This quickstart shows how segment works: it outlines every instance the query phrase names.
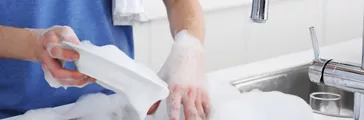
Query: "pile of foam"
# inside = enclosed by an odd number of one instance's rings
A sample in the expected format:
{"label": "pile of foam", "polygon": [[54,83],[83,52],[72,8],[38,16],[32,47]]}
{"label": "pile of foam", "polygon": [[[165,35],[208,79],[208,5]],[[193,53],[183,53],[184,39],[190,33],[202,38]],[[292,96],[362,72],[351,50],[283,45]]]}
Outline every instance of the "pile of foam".
{"label": "pile of foam", "polygon": [[[238,90],[227,83],[227,84],[220,83],[215,85],[211,85],[210,92],[211,100],[213,107],[212,116],[211,114],[210,120],[314,120],[312,110],[308,104],[299,97],[278,92],[263,92],[256,90],[240,94]],[[70,109],[62,112],[56,111],[49,108],[28,111],[26,114],[14,120],[38,120],[42,119],[47,120],[67,120],[71,119],[84,120],[138,120],[139,118],[137,114],[124,97],[117,95],[108,96],[103,94],[97,93],[99,94],[90,94],[80,98]],[[162,101],[157,111],[152,116],[147,116],[146,120],[169,120],[165,101]],[[181,114],[181,120],[184,120],[182,109]]]}
{"label": "pile of foam", "polygon": [[216,111],[212,120],[272,120],[314,120],[313,112],[309,105],[302,99],[296,96],[290,95],[275,91],[269,92],[262,92],[258,90],[254,90],[254,91],[243,93],[240,96],[233,100],[227,101],[220,106],[216,106]]}
{"label": "pile of foam", "polygon": [[[314,120],[313,112],[309,105],[302,99],[296,96],[290,95],[275,91],[267,92],[263,92],[259,90],[252,90],[251,92],[241,93],[234,87],[228,83],[217,83],[210,84],[210,94],[211,100],[213,107],[212,115],[210,116],[210,120]],[[165,108],[166,106],[165,102],[162,102],[160,107],[157,111],[153,116],[148,116],[146,120],[169,120],[168,113]],[[181,116],[182,120],[184,120],[184,116]],[[180,114],[183,115],[183,109]]]}
{"label": "pile of foam", "polygon": [[41,119],[48,120],[67,120],[71,119],[84,120],[137,120],[140,118],[135,110],[134,110],[126,99],[120,95],[116,95],[108,96],[101,93],[93,94],[86,95],[80,98],[69,110],[63,111],[56,111],[55,109],[49,108],[39,109],[35,110],[31,110],[27,112],[23,115],[14,120],[43,120]]}

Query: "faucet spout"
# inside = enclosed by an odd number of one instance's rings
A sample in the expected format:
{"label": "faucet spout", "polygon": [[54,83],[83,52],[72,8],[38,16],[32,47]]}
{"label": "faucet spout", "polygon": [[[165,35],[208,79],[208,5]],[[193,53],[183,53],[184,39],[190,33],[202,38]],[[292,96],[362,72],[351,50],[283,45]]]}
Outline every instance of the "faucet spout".
{"label": "faucet spout", "polygon": [[252,21],[256,23],[265,23],[267,21],[268,17],[268,1],[270,0],[253,0],[251,13],[251,17],[250,15]]}

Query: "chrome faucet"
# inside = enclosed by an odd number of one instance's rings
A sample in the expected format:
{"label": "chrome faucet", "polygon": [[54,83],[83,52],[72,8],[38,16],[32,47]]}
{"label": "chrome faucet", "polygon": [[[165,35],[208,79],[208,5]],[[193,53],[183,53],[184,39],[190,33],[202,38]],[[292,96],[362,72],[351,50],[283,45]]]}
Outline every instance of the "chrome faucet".
{"label": "chrome faucet", "polygon": [[[320,54],[318,42],[315,31],[314,27],[309,27],[315,57],[310,67],[308,72],[310,80],[315,83],[319,84],[323,84],[341,89],[355,93],[354,94],[354,120],[364,120],[364,22],[363,25],[363,32],[362,55],[362,64],[345,63],[336,61],[332,59],[324,59],[320,58]],[[251,16],[250,17],[253,22],[258,23],[265,23],[268,18],[268,0],[253,0],[251,12]]]}
{"label": "chrome faucet", "polygon": [[355,93],[354,96],[354,120],[364,120],[364,63],[364,38],[363,41],[363,48],[362,65],[358,64],[338,62],[332,59],[324,59],[320,58],[319,54],[319,50],[318,41],[316,36],[314,27],[309,27],[315,57],[310,67],[308,72],[310,80],[315,83],[319,84],[323,84],[341,89]]}
{"label": "chrome faucet", "polygon": [[265,23],[267,21],[268,17],[268,1],[270,0],[253,0],[251,12],[251,16],[250,16],[252,21],[256,23]]}

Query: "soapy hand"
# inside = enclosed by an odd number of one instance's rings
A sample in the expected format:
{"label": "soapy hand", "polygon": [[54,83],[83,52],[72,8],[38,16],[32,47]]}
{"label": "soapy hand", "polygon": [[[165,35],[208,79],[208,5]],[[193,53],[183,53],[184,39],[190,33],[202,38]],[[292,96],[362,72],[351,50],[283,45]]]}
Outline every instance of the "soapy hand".
{"label": "soapy hand", "polygon": [[167,100],[168,110],[170,119],[175,120],[179,120],[180,116],[181,106],[183,106],[185,118],[188,120],[203,120],[208,119],[211,109],[209,97],[207,91],[207,81],[204,75],[204,55],[202,46],[199,40],[191,35],[185,29],[175,36],[175,42],[173,46],[170,54],[162,68],[159,72],[158,75],[169,84],[170,94]]}
{"label": "soapy hand", "polygon": [[[48,29],[28,29],[38,36],[37,45],[38,45],[37,50],[38,55],[37,58],[42,64],[43,71],[45,72],[45,76],[47,80],[54,79],[63,85],[72,86],[78,86],[86,84],[86,83],[96,81],[90,77],[80,73],[76,71],[65,69],[62,66],[61,60],[66,61],[73,61],[79,59],[79,54],[75,51],[67,49],[62,48],[60,44],[61,41],[66,41],[74,43],[79,45],[80,42],[73,30],[73,29],[67,26],[54,26]],[[50,85],[53,87],[61,87],[59,86],[54,86]]]}

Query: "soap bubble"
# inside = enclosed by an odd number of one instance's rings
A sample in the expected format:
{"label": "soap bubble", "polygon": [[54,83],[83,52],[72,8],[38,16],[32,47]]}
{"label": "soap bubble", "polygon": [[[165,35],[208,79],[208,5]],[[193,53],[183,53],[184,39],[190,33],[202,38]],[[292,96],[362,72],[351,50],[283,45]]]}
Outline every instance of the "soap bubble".
{"label": "soap bubble", "polygon": [[43,120],[41,119],[50,120],[70,120],[68,119],[77,120],[136,120],[140,119],[137,113],[129,103],[126,98],[115,94],[110,96],[100,93],[90,94],[81,97],[68,111],[64,111],[63,113],[59,113],[54,110],[56,109],[49,108],[43,109],[31,110],[27,112],[23,115],[14,120]]}
{"label": "soap bubble", "polygon": [[[211,116],[210,120],[314,120],[312,109],[304,100],[296,96],[290,95],[275,91],[269,92],[263,92],[259,90],[252,90],[251,92],[239,93],[237,89],[229,85],[231,84],[216,84],[216,86],[211,88],[212,94],[210,91],[213,107],[213,113]],[[138,120],[139,118],[137,113],[124,97],[115,95],[108,96],[100,93],[92,94],[81,97],[74,105],[74,106],[64,113],[58,113],[52,109],[49,108],[29,111],[24,115],[14,120],[40,120],[44,119],[49,120],[123,120]],[[156,112],[152,115],[147,116],[146,120],[167,120],[169,119],[165,100],[162,101]],[[181,111],[181,115],[183,115],[183,111]]]}
{"label": "soap bubble", "polygon": [[304,100],[296,96],[290,95],[275,91],[269,92],[262,92],[255,90],[254,91],[243,93],[237,99],[231,100],[226,102],[220,106],[216,106],[217,110],[215,117],[211,120],[223,120],[221,119],[228,120],[314,120],[312,109],[310,107]]}
{"label": "soap bubble", "polygon": [[27,112],[23,115],[18,117],[19,118],[13,119],[16,120],[68,120],[65,117],[55,111],[51,108],[42,108],[44,109],[31,110]]}

